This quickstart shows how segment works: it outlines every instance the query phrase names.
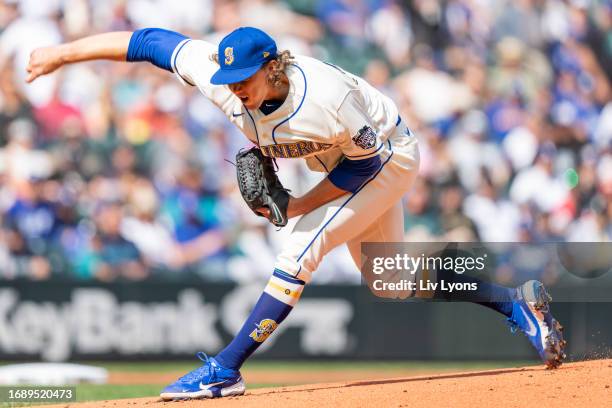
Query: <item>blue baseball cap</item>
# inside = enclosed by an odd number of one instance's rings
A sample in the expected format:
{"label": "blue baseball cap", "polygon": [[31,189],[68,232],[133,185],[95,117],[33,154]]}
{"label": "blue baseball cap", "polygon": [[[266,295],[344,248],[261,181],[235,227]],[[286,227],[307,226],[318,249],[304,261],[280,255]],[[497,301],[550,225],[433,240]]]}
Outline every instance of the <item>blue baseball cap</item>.
{"label": "blue baseball cap", "polygon": [[210,82],[215,85],[231,84],[242,81],[250,77],[258,71],[263,64],[277,57],[277,47],[275,41],[267,34],[261,30],[251,27],[242,27],[235,30],[222,39],[219,45],[218,52],[220,68],[212,76]]}

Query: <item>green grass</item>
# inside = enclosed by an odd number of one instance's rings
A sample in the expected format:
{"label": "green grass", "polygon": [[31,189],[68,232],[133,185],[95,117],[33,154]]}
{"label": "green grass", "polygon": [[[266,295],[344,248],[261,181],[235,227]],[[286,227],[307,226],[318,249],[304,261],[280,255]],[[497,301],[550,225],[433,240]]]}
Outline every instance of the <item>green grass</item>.
{"label": "green grass", "polygon": [[[463,361],[455,362],[407,361],[316,361],[254,361],[245,363],[245,368],[251,371],[298,371],[327,370],[341,371],[364,370],[413,370],[417,371],[430,370],[463,370],[486,369],[516,367],[537,364],[533,361]],[[186,372],[198,367],[198,360],[187,362],[182,361],[166,362],[98,362],[92,361],[82,363],[105,368],[110,371],[137,372]]]}
{"label": "green grass", "polygon": [[156,384],[146,385],[115,385],[107,384],[101,385],[83,384],[77,386],[76,393],[77,401],[110,400],[115,399],[128,398],[149,397],[159,395],[160,390],[160,386]]}
{"label": "green grass", "polygon": [[[129,398],[152,397],[157,397],[163,387],[157,384],[135,385],[112,385],[108,384],[102,385],[84,384],[77,386],[76,393],[77,401],[80,402],[88,401],[109,400]],[[248,384],[249,389],[280,386],[279,384]]]}
{"label": "green grass", "polygon": [[[406,361],[333,361],[329,362],[321,361],[254,361],[246,364],[245,368],[252,372],[271,372],[330,371],[375,371],[379,372],[390,371],[413,371],[418,372],[429,371],[434,372],[480,370],[499,368],[517,367],[534,364],[534,361],[476,361],[454,362]],[[127,398],[156,397],[164,386],[159,384],[140,384],[126,385],[106,384],[102,385],[90,384],[82,384],[77,386],[76,393],[77,401],[109,400]],[[102,362],[88,361],[81,363],[105,368],[111,372],[172,372],[185,373],[197,367],[198,361],[150,362]],[[258,384],[248,383],[249,389],[265,387],[277,387],[285,384]],[[4,407],[0,403],[0,408]]]}
{"label": "green grass", "polygon": [[[245,364],[245,368],[252,372],[280,371],[293,372],[318,370],[323,371],[370,371],[395,371],[400,370],[429,371],[459,371],[514,367],[528,365],[534,363],[523,361],[483,361],[449,362],[405,361],[372,362],[362,361],[335,361],[331,362],[303,361],[298,362],[286,361],[256,361]],[[77,401],[84,401],[107,400],[125,398],[154,397],[158,395],[162,387],[158,384],[138,385],[112,385],[77,385]],[[174,362],[86,362],[89,364],[106,368],[110,371],[123,372],[186,372],[198,366],[196,361],[188,362],[178,361]],[[285,384],[258,384],[248,383],[249,389],[283,386]]]}

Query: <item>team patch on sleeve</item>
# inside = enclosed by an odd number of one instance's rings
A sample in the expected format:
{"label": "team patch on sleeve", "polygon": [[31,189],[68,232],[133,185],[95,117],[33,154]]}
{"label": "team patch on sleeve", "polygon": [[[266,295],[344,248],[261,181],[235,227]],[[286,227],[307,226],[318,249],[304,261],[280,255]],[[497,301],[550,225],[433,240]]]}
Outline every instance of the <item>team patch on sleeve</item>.
{"label": "team patch on sleeve", "polygon": [[361,128],[352,138],[353,141],[356,145],[365,150],[368,150],[375,147],[377,135],[375,131],[370,127],[366,125]]}

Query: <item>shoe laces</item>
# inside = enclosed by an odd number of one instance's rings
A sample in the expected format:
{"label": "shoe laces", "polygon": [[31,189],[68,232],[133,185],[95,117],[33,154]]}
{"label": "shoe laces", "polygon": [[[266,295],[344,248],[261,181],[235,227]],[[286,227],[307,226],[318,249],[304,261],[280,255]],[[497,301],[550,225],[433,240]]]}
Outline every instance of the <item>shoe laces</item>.
{"label": "shoe laces", "polygon": [[184,382],[192,382],[195,380],[200,380],[206,376],[210,376],[210,381],[214,383],[215,370],[212,364],[211,358],[204,352],[197,352],[196,355],[204,364],[188,373],[180,378],[179,377],[179,381]]}

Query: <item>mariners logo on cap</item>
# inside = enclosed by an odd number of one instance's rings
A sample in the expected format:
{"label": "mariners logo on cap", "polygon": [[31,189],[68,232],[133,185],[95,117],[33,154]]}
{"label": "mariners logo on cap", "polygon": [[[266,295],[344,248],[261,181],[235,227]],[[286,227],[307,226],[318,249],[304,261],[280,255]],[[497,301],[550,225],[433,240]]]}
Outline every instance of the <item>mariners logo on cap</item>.
{"label": "mariners logo on cap", "polygon": [[255,341],[260,343],[266,340],[272,333],[276,329],[278,325],[274,320],[270,319],[263,319],[257,324],[255,329],[253,330],[249,336]]}
{"label": "mariners logo on cap", "polygon": [[233,63],[234,59],[233,51],[233,47],[226,47],[224,52],[225,58],[224,62],[225,62],[226,65],[230,65]]}

